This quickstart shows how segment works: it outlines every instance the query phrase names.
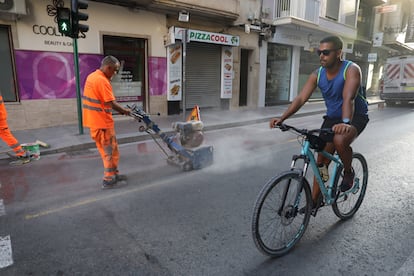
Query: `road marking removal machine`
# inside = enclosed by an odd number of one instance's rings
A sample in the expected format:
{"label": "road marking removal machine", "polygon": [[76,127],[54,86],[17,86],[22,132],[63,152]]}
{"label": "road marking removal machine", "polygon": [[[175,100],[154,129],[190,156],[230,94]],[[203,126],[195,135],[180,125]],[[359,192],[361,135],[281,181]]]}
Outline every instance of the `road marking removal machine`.
{"label": "road marking removal machine", "polygon": [[[195,169],[200,169],[211,165],[213,161],[213,146],[201,145],[204,139],[202,130],[203,128],[203,124],[200,118],[198,105],[195,107],[186,122],[175,122],[172,127],[176,134],[168,134],[161,131],[157,124],[150,119],[149,115],[135,105],[133,105],[127,107],[131,109],[131,116],[138,120],[139,122],[143,122],[146,126],[140,126],[139,131],[148,133],[153,139],[167,157],[167,163],[181,167],[185,171],[189,171]],[[159,142],[156,138],[160,138],[166,145],[171,152],[170,154],[166,150]],[[178,133],[179,139],[175,139]]]}

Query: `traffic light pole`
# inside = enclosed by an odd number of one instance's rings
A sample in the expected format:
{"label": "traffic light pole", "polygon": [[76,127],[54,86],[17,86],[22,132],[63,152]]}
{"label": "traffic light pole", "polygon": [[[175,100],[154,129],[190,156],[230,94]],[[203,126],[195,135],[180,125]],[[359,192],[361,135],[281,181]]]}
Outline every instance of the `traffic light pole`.
{"label": "traffic light pole", "polygon": [[74,63],[75,74],[76,86],[77,108],[78,114],[78,119],[79,133],[80,135],[84,134],[83,125],[82,108],[82,104],[80,84],[79,64],[77,38],[73,38],[73,43]]}
{"label": "traffic light pole", "polygon": [[77,40],[79,36],[79,33],[84,33],[89,30],[89,26],[84,24],[80,24],[79,21],[84,21],[88,20],[88,14],[79,11],[88,9],[88,0],[71,0],[71,11],[69,8],[59,7],[57,9],[57,17],[58,29],[60,33],[73,39],[73,43],[74,69],[76,85],[76,93],[77,103],[78,119],[79,133],[81,136],[84,132],[83,129],[82,104],[80,84],[79,64],[78,49]]}

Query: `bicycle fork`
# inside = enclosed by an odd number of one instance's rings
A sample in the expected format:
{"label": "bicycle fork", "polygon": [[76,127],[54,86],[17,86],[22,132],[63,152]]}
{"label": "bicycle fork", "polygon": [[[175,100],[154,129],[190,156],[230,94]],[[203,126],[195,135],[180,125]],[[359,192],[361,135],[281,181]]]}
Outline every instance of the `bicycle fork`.
{"label": "bicycle fork", "polygon": [[[304,183],[303,180],[306,174],[308,167],[309,162],[309,158],[307,156],[303,155],[294,155],[292,158],[291,169],[290,167],[291,171],[292,171],[296,169],[296,163],[298,159],[303,159],[304,163],[303,170],[300,171],[299,185],[293,188],[297,188],[294,192],[294,199],[295,197],[294,203],[291,210],[293,212],[286,212],[286,218],[288,218],[296,216],[301,198],[301,191],[302,193]],[[286,204],[287,197],[290,189],[292,179],[289,179],[287,184],[283,192],[282,200],[282,204],[278,210],[278,214],[281,215],[285,208],[287,207]]]}

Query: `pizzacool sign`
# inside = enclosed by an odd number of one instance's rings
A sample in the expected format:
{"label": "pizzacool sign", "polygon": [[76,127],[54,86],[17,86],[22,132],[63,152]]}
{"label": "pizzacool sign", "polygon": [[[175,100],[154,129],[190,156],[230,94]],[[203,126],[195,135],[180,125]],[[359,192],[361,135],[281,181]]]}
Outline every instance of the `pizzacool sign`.
{"label": "pizzacool sign", "polygon": [[239,37],[235,36],[217,33],[205,32],[203,31],[189,30],[189,40],[191,41],[195,41],[202,42],[219,44],[235,46],[239,46]]}
{"label": "pizzacool sign", "polygon": [[[229,34],[216,33],[208,32],[197,30],[188,29],[188,41],[195,41],[199,42],[219,44],[231,46],[239,46],[239,36],[227,35]],[[182,39],[182,35],[185,30],[185,29],[177,27],[175,27],[175,38],[178,39]]]}

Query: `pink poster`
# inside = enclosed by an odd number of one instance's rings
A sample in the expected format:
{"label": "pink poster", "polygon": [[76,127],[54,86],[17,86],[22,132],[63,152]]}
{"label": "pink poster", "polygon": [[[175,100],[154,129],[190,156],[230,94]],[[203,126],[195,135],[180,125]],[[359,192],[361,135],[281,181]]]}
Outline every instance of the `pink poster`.
{"label": "pink poster", "polygon": [[[43,99],[53,99],[76,98],[76,86],[74,74],[74,61],[72,53],[49,52],[21,50],[16,50],[15,53],[17,79],[19,87],[20,100]],[[149,82],[149,95],[164,95],[166,92],[166,58],[160,57],[150,57],[148,66]],[[79,68],[81,95],[86,78],[89,74],[99,68],[103,55],[97,54],[79,54]]]}
{"label": "pink poster", "polygon": [[150,95],[153,96],[165,95],[166,94],[167,86],[167,82],[166,69],[167,65],[166,62],[166,58],[162,57],[150,57],[149,60],[149,77]]}
{"label": "pink poster", "polygon": [[[32,51],[16,50],[15,53],[17,77],[19,85],[20,99],[24,100],[35,99],[51,99],[72,98],[76,98],[76,86],[74,74],[74,61],[72,53],[62,53],[52,52]],[[82,90],[87,75],[99,67],[103,55],[85,54],[79,54],[80,85]]]}

